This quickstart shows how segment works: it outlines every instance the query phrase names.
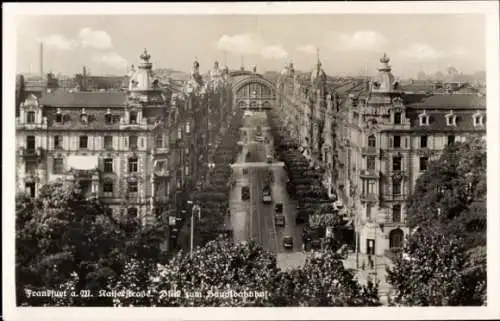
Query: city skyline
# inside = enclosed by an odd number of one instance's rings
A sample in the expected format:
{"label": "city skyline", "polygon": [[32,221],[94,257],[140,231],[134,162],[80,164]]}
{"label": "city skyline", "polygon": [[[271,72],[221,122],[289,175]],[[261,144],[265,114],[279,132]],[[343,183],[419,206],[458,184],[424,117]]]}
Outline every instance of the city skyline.
{"label": "city skyline", "polygon": [[[93,74],[125,74],[128,68],[146,47],[151,54],[154,68],[167,68],[189,72],[195,58],[199,61],[202,72],[209,70],[216,60],[235,70],[243,64],[246,68],[256,64],[259,71],[280,71],[286,63],[293,62],[297,70],[308,71],[315,67],[318,51],[324,70],[330,75],[375,75],[379,57],[386,52],[390,58],[395,75],[402,78],[415,78],[418,72],[433,73],[451,66],[466,74],[485,70],[485,18],[477,14],[451,15],[403,15],[330,14],[326,15],[219,15],[91,16],[25,16],[18,18],[17,43],[17,72],[22,73],[39,73],[39,42],[44,42],[44,71],[70,75],[80,72],[85,65]],[[182,30],[186,40],[179,45],[178,34],[168,30]]]}

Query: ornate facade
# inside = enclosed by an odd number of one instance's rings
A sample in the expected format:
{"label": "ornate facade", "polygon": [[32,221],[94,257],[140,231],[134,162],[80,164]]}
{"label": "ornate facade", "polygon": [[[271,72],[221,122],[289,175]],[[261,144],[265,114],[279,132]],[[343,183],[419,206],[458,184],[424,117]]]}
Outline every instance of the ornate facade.
{"label": "ornate facade", "polygon": [[414,186],[419,175],[425,171],[430,160],[435,159],[446,146],[462,139],[469,134],[485,135],[486,104],[484,96],[477,92],[465,91],[450,91],[443,93],[426,93],[420,94],[406,93],[402,90],[392,73],[388,58],[385,54],[380,60],[379,75],[368,84],[366,90],[357,95],[350,95],[337,114],[337,148],[338,160],[335,165],[338,173],[337,189],[354,216],[359,248],[362,253],[384,255],[386,250],[400,247],[409,231],[405,224],[406,220],[405,201]]}
{"label": "ornate facade", "polygon": [[19,114],[16,118],[16,135],[17,157],[16,172],[17,190],[35,197],[43,185],[58,178],[76,182],[87,196],[100,198],[116,216],[131,215],[140,217],[144,223],[153,223],[159,215],[181,210],[183,192],[192,190],[199,179],[206,171],[210,162],[210,154],[215,148],[217,134],[225,115],[231,114],[232,99],[227,68],[219,73],[212,73],[210,78],[203,80],[198,70],[199,64],[195,62],[192,76],[181,92],[175,92],[170,88],[162,88],[153,75],[149,52],[145,50],[137,67],[130,69],[128,91],[118,92],[72,91],[58,90],[41,96],[29,95],[20,105]]}

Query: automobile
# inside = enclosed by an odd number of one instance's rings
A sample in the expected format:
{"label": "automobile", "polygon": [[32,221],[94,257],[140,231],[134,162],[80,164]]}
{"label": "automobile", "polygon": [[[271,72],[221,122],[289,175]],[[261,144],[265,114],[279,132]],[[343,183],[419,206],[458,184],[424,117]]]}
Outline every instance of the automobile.
{"label": "automobile", "polygon": [[256,135],[255,137],[255,141],[259,142],[263,142],[264,141],[264,137],[260,135]]}
{"label": "automobile", "polygon": [[265,187],[263,190],[263,203],[268,204],[272,202],[271,191],[272,190],[268,187]]}
{"label": "automobile", "polygon": [[276,214],[275,217],[275,225],[278,226],[282,227],[285,226],[285,216],[282,214]]}
{"label": "automobile", "polygon": [[246,200],[250,199],[250,190],[248,186],[243,186],[241,189],[241,198],[242,200]]}
{"label": "automobile", "polygon": [[278,213],[282,213],[283,211],[283,204],[281,203],[276,203],[275,206],[275,212]]}
{"label": "automobile", "polygon": [[251,157],[251,153],[249,152],[247,152],[246,157],[246,161],[248,162],[249,161]]}
{"label": "automobile", "polygon": [[266,157],[267,161],[267,163],[272,163],[273,161],[273,157],[271,155],[267,155]]}
{"label": "automobile", "polygon": [[293,247],[293,240],[292,236],[284,236],[283,239],[283,247],[287,249],[292,249]]}
{"label": "automobile", "polygon": [[243,168],[242,171],[243,175],[247,175],[248,173],[248,168]]}

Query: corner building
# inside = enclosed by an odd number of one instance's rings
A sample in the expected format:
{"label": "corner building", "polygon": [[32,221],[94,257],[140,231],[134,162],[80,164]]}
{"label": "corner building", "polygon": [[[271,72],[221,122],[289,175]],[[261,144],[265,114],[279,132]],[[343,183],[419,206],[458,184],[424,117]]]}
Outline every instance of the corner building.
{"label": "corner building", "polygon": [[371,80],[364,91],[356,95],[349,95],[337,114],[337,150],[338,160],[335,165],[339,177],[336,188],[353,214],[357,236],[358,248],[362,254],[384,255],[389,249],[401,247],[409,231],[406,225],[406,210],[405,203],[419,177],[427,168],[429,161],[439,158],[440,153],[447,145],[464,140],[467,135],[478,135],[484,138],[486,133],[486,99],[481,93],[473,88],[462,88],[450,89],[444,92],[418,93],[405,93],[391,72],[388,58],[385,54],[380,60],[378,76]]}

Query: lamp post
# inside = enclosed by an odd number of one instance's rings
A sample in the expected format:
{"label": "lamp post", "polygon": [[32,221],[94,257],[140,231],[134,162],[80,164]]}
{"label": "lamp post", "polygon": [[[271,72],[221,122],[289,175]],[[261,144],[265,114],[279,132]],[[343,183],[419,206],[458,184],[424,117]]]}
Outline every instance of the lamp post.
{"label": "lamp post", "polygon": [[189,200],[186,202],[190,205],[193,205],[192,208],[191,209],[191,222],[190,241],[190,254],[191,258],[193,254],[194,242],[194,215],[195,211],[198,212],[198,216],[200,212],[200,208],[197,204],[193,204],[193,201]]}

